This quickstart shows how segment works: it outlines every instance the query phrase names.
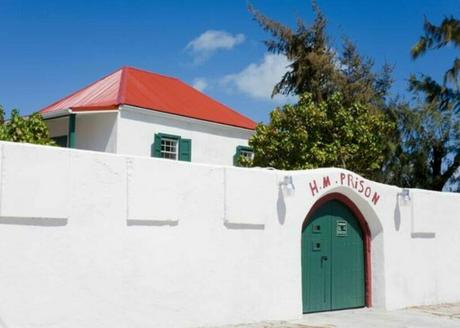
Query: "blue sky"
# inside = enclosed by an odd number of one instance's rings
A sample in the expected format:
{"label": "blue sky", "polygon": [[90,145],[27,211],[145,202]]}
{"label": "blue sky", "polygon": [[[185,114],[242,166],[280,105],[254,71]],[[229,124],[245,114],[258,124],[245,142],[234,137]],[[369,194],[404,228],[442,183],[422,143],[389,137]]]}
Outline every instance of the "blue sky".
{"label": "blue sky", "polygon": [[[95,0],[64,1],[0,0],[0,103],[8,110],[18,107],[24,115],[35,111],[125,65],[133,66],[177,77],[204,90],[207,94],[258,121],[266,121],[271,110],[287,99],[280,98],[273,100],[269,98],[271,85],[283,71],[285,62],[282,57],[268,56],[262,41],[270,37],[251,18],[246,8],[246,0],[211,1]],[[380,1],[358,0],[317,0],[329,22],[329,33],[338,49],[341,37],[345,35],[356,42],[362,54],[373,57],[377,66],[387,62],[395,65],[395,92],[406,95],[406,79],[410,73],[424,72],[439,79],[452,62],[455,51],[451,49],[434,52],[414,62],[410,59],[409,50],[422,32],[423,16],[437,23],[446,15],[459,15],[460,0],[392,0]],[[253,5],[268,16],[292,26],[298,16],[310,23],[313,17],[309,0],[252,0]]]}

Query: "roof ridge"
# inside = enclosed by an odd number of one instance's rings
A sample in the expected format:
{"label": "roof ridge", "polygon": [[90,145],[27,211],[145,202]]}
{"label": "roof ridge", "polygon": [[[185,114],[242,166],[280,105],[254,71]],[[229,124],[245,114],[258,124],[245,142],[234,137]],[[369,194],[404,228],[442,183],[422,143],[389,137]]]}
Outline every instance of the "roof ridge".
{"label": "roof ridge", "polygon": [[121,69],[121,74],[119,86],[118,85],[117,100],[116,98],[117,105],[119,105],[123,104],[125,100],[126,82],[126,77],[128,66],[123,66]]}
{"label": "roof ridge", "polygon": [[177,80],[181,80],[179,78],[172,76],[170,76],[147,70],[138,68],[133,66],[130,66],[126,65],[128,66],[123,66],[122,69],[130,69],[145,73],[154,75],[169,79]]}

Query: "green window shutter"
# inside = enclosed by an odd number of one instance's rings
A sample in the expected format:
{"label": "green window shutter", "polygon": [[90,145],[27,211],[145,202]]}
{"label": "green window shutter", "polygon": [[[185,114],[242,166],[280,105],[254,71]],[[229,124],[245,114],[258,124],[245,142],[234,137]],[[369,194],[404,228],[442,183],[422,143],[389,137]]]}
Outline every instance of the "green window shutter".
{"label": "green window shutter", "polygon": [[154,142],[151,147],[151,156],[154,157],[161,157],[161,134],[155,134],[154,138]]}
{"label": "green window shutter", "polygon": [[243,146],[237,146],[236,148],[236,152],[234,156],[233,157],[233,162],[234,166],[238,166],[240,165],[239,163],[240,155],[242,147]]}
{"label": "green window shutter", "polygon": [[191,161],[191,139],[182,139],[182,137],[179,141],[179,160],[184,161]]}

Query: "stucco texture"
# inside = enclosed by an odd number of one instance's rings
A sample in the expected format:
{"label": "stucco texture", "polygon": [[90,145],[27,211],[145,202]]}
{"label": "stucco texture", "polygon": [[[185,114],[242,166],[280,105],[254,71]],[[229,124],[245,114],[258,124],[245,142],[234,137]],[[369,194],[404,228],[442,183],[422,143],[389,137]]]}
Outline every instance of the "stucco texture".
{"label": "stucco texture", "polygon": [[371,290],[373,307],[391,309],[420,305],[460,301],[460,240],[457,235],[460,230],[460,195],[411,189],[409,201],[398,195],[402,189],[366,180],[351,172],[334,168],[303,171],[283,171],[188,163],[159,159],[0,142],[0,326],[13,327],[197,327],[269,320],[288,320],[302,317],[300,246],[302,224],[312,206],[328,193],[340,193],[354,203],[365,218],[371,234]]}

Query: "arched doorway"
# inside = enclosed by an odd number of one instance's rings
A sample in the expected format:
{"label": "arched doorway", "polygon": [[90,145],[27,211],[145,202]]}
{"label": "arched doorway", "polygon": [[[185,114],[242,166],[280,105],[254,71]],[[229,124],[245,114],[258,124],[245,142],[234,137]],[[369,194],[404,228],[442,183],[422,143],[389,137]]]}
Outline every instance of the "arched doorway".
{"label": "arched doorway", "polygon": [[370,306],[370,236],[369,229],[360,211],[346,196],[336,193],[327,195],[318,201],[311,209],[302,227],[302,296],[304,313]]}

